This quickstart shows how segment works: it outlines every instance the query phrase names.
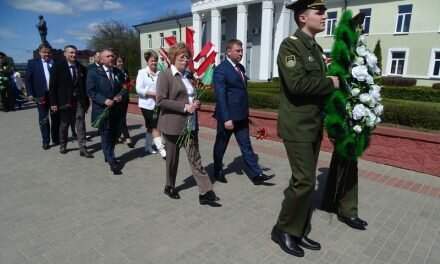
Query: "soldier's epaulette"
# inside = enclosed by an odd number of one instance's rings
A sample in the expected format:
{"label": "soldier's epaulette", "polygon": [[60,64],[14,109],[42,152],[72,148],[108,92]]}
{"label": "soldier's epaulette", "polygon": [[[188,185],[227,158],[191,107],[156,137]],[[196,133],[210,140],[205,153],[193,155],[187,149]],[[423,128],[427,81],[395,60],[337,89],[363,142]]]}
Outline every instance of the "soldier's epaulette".
{"label": "soldier's epaulette", "polygon": [[298,38],[296,36],[292,35],[293,36],[288,37],[293,40],[297,40]]}

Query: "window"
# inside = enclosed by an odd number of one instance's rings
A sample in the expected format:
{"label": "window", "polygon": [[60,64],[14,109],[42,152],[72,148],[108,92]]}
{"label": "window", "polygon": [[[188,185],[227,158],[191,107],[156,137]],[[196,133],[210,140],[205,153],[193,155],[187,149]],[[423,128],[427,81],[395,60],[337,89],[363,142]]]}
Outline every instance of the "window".
{"label": "window", "polygon": [[177,32],[176,31],[172,31],[172,35],[175,40],[176,38]]}
{"label": "window", "polygon": [[396,33],[408,33],[409,31],[411,18],[412,10],[412,5],[402,5],[398,6],[398,13],[397,20]]}
{"label": "window", "polygon": [[221,41],[226,41],[226,19],[222,18],[224,19],[221,19]]}
{"label": "window", "polygon": [[404,51],[392,51],[391,54],[391,63],[390,74],[395,75],[403,75],[404,71],[405,62],[406,56],[406,52]]}
{"label": "window", "polygon": [[366,8],[368,9],[360,9],[359,11],[365,14],[365,17],[363,25],[364,31],[364,32],[368,34],[370,31],[371,14],[371,8]]}
{"label": "window", "polygon": [[160,33],[160,47],[163,48],[164,46],[164,33]]}
{"label": "window", "polygon": [[332,36],[335,28],[336,27],[337,17],[337,12],[328,12],[327,15],[328,19],[327,17],[326,31],[326,35],[328,36]]}
{"label": "window", "polygon": [[147,39],[147,43],[148,49],[152,49],[152,35],[150,34],[148,34]]}
{"label": "window", "polygon": [[433,49],[432,52],[429,69],[429,74],[427,74],[431,77],[440,78],[440,49]]}

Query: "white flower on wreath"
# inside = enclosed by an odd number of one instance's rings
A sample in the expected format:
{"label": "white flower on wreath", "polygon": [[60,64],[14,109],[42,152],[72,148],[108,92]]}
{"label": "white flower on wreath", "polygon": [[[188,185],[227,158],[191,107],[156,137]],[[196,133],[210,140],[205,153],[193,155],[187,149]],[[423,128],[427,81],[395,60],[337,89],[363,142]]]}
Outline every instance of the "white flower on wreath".
{"label": "white flower on wreath", "polygon": [[356,57],[355,60],[354,64],[357,65],[364,65],[364,58],[362,57]]}
{"label": "white flower on wreath", "polygon": [[370,97],[376,100],[380,99],[381,95],[380,94],[380,87],[376,85],[372,85],[375,86],[379,87],[379,89],[377,89],[373,87],[371,87],[373,88],[369,90],[369,93]]}
{"label": "white flower on wreath", "polygon": [[366,125],[369,127],[373,127],[375,125],[376,115],[371,111],[367,107],[366,116]]}
{"label": "white flower on wreath", "polygon": [[377,57],[372,53],[368,53],[365,57],[367,63],[369,68],[374,68],[377,64]]}
{"label": "white flower on wreath", "polygon": [[374,107],[373,112],[374,110],[375,114],[380,116],[381,115],[382,115],[384,108],[385,107],[381,104],[378,104]]}
{"label": "white flower on wreath", "polygon": [[357,41],[358,46],[361,45],[365,44],[365,36],[364,35],[360,35],[358,39],[358,43]]}
{"label": "white flower on wreath", "polygon": [[359,95],[360,91],[361,90],[357,88],[353,88],[351,91],[352,96],[356,96]]}
{"label": "white flower on wreath", "polygon": [[367,77],[368,76],[369,76],[367,67],[363,65],[359,65],[352,68],[352,76],[358,80],[359,81],[365,81]]}
{"label": "white flower on wreath", "polygon": [[361,94],[359,95],[359,99],[362,103],[367,104],[369,104],[370,100],[371,102],[371,98],[370,94],[366,93]]}
{"label": "white flower on wreath", "polygon": [[355,125],[353,128],[353,129],[356,133],[360,133],[362,131],[362,127],[359,125]]}
{"label": "white flower on wreath", "polygon": [[367,108],[362,104],[357,104],[353,109],[352,114],[352,118],[355,120],[361,120],[366,114],[366,110]]}
{"label": "white flower on wreath", "polygon": [[356,49],[357,54],[362,57],[366,56],[369,53],[367,49],[364,45],[360,45],[362,46],[358,46]]}
{"label": "white flower on wreath", "polygon": [[372,76],[368,74],[366,77],[366,82],[369,84],[374,84],[374,80]]}
{"label": "white flower on wreath", "polygon": [[375,125],[379,125],[377,124],[381,123],[381,118],[379,117],[377,117],[375,121]]}

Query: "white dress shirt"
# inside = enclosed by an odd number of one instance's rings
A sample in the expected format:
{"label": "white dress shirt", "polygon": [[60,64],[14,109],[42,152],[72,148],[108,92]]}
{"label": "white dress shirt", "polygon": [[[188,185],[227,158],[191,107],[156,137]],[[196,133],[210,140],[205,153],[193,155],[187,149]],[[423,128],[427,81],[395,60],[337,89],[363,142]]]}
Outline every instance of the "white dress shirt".
{"label": "white dress shirt", "polygon": [[156,84],[159,72],[158,70],[155,75],[151,72],[148,66],[146,68],[139,70],[136,80],[136,91],[139,96],[138,103],[138,107],[149,110],[153,110],[156,104],[154,97],[149,97],[146,92],[156,92]]}

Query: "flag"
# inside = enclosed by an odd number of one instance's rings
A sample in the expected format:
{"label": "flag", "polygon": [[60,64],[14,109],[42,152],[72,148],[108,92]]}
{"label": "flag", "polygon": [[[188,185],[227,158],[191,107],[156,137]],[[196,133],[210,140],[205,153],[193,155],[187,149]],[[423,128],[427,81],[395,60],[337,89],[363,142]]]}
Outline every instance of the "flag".
{"label": "flag", "polygon": [[164,39],[168,46],[172,46],[177,43],[176,38],[175,40],[174,36],[170,36],[168,37],[164,37]]}
{"label": "flag", "polygon": [[[193,46],[194,40],[194,30],[190,29],[191,28],[186,27],[186,43],[190,50],[190,54],[191,53],[193,57],[194,55],[194,44]],[[193,60],[190,60],[188,66],[191,72],[194,72],[194,64]]]}
{"label": "flag", "polygon": [[211,49],[213,45],[212,42],[208,42],[202,49],[198,55],[194,59],[194,61],[198,62],[200,58],[204,57],[208,54]]}
{"label": "flag", "polygon": [[208,68],[210,65],[215,63],[215,57],[217,53],[214,51],[212,51],[206,59],[200,65],[197,70],[197,76],[202,76]]}
{"label": "flag", "polygon": [[214,64],[210,64],[204,74],[201,80],[205,85],[211,85],[213,82],[213,78]]}

